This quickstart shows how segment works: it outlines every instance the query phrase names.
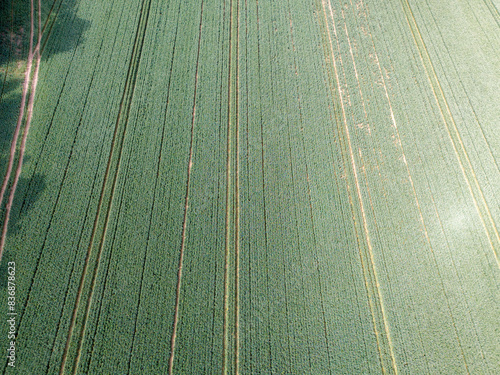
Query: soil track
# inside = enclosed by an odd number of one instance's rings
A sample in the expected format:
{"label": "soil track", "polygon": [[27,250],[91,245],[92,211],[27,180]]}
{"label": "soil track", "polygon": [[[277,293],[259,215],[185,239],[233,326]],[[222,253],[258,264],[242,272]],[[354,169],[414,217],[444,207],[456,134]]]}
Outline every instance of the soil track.
{"label": "soil track", "polygon": [[[11,209],[22,167],[23,160],[26,142],[32,117],[34,100],[38,78],[39,69],[41,57],[40,48],[42,35],[41,24],[41,0],[38,0],[38,9],[37,13],[38,19],[38,41],[33,52],[34,26],[34,0],[31,0],[30,29],[30,40],[28,60],[23,87],[20,111],[10,151],[9,162],[7,172],[4,178],[0,195],[0,205],[3,200],[4,195],[9,181],[13,166],[16,152],[16,146],[23,120],[27,94],[31,83],[31,90],[28,102],[27,118],[20,149],[18,163],[13,184],[12,184],[10,196],[6,206],[5,217],[0,244],[0,260],[1,260],[5,243],[8,227],[9,218]],[[30,82],[30,79],[34,56],[36,55],[34,75]]]}

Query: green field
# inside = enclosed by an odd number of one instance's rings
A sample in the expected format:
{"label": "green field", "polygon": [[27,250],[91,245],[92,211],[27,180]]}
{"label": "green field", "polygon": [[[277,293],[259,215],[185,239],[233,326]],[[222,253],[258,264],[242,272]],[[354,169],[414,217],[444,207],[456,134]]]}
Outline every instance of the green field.
{"label": "green field", "polygon": [[[35,98],[30,122],[28,98],[12,168],[22,158],[22,170],[17,183],[12,171],[0,209],[0,225],[8,229],[0,265],[1,349],[9,353],[9,312],[15,311],[15,363],[5,356],[0,371],[5,374],[493,374],[500,372],[500,47],[500,2],[496,0],[187,0],[51,0],[33,3],[34,44],[41,29],[39,79],[26,95]],[[20,112],[26,68],[29,64],[30,8],[28,1],[8,0],[0,3],[0,176],[7,176],[11,144]],[[15,308],[8,311],[8,293],[13,291],[12,261],[15,265]],[[29,122],[26,147],[23,152],[20,141]]]}

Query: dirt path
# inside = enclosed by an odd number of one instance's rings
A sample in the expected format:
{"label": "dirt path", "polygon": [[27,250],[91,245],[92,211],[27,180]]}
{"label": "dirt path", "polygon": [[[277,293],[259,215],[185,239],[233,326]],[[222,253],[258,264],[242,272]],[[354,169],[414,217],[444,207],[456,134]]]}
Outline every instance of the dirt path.
{"label": "dirt path", "polygon": [[[4,178],[0,195],[0,205],[3,200],[13,167],[17,142],[22,124],[27,94],[31,84],[31,90],[28,102],[27,118],[20,149],[19,158],[14,180],[6,207],[4,224],[0,241],[0,261],[2,257],[8,226],[9,217],[19,178],[21,172],[27,137],[32,117],[34,100],[38,78],[39,68],[41,56],[40,51],[41,39],[42,35],[41,30],[41,0],[38,0],[38,8],[37,12],[38,24],[38,36],[37,43],[33,52],[34,26],[34,0],[31,0],[31,8],[30,41],[28,59],[24,82],[19,116],[11,145],[9,161],[7,172]],[[33,64],[33,57],[35,57],[35,67],[33,77],[30,82],[31,71]]]}

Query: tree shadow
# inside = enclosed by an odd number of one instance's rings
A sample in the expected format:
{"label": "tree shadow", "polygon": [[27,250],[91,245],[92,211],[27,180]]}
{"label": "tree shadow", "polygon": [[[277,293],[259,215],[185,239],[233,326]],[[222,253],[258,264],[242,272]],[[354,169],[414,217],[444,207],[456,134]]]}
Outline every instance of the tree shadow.
{"label": "tree shadow", "polygon": [[[3,66],[13,59],[20,59],[27,57],[27,46],[29,46],[29,29],[30,25],[29,14],[29,7],[19,1],[11,0],[0,0],[0,66]],[[24,51],[26,47],[26,52]]]}
{"label": "tree shadow", "polygon": [[10,92],[6,94],[1,102],[0,100],[0,174],[2,181],[5,174],[9,157],[11,144],[15,129],[19,112],[19,103],[20,101],[18,92],[12,92],[13,91],[17,91],[15,87],[19,82],[12,82],[13,87],[9,89]]}
{"label": "tree shadow", "polygon": [[42,8],[42,18],[45,17],[45,21],[42,21],[43,26],[42,49],[42,60],[47,58],[52,55],[73,50],[85,41],[85,33],[91,25],[91,21],[81,18],[76,15],[77,11],[77,1],[67,1],[55,0],[53,5],[44,9],[42,4]]}
{"label": "tree shadow", "polygon": [[[21,219],[31,210],[45,188],[46,186],[45,176],[41,174],[36,174],[29,178],[21,176],[18,182],[14,199],[13,205],[9,219],[8,231],[10,235],[17,234],[22,226]],[[4,209],[1,211],[2,217],[0,221],[3,224],[5,214]]]}
{"label": "tree shadow", "polygon": [[[20,177],[16,190],[16,194],[14,198],[13,207],[9,218],[8,231],[9,235],[17,234],[22,226],[22,218],[32,209],[34,204],[40,197],[41,192],[45,189],[46,185],[45,178],[42,174],[35,174],[32,178]],[[0,264],[0,290],[6,288],[8,274],[7,263],[10,261],[15,261],[15,251],[4,251]],[[0,214],[0,232],[2,231],[5,218],[5,205],[9,195],[11,186],[8,186]]]}
{"label": "tree shadow", "polygon": [[[50,49],[50,54],[55,54],[70,51],[83,42],[85,31],[90,27],[91,21],[83,19],[76,15],[78,2],[61,0],[41,1],[42,49],[42,59],[46,49]],[[29,49],[30,25],[30,8],[28,0],[0,0],[0,67],[4,68],[8,65],[17,63],[21,60],[26,61]],[[38,32],[38,20],[35,18],[34,43]],[[5,75],[2,73],[2,82]],[[58,38],[50,38],[54,35]]]}
{"label": "tree shadow", "polygon": [[[0,185],[2,184],[7,168],[10,152],[11,144],[20,112],[22,97],[22,90],[29,50],[30,26],[30,0],[0,0]],[[80,18],[77,14],[79,1],[63,0],[43,0],[41,7],[43,36],[42,41],[42,62],[52,55],[73,51],[85,41],[85,33],[90,26],[91,21]],[[9,221],[9,234],[15,234],[19,230],[22,217],[29,211],[46,186],[44,175],[36,174],[31,178],[27,178],[22,175],[19,180]],[[0,206],[0,224],[4,224],[5,206],[10,190],[10,185]],[[5,262],[3,258],[0,264],[0,285],[4,285],[6,274]],[[17,154],[9,184],[13,181],[18,156]],[[36,18],[34,31],[35,39],[38,32],[38,21]],[[19,147],[22,134],[22,130],[19,135],[17,147]],[[29,156],[25,155],[24,162],[29,161]],[[8,256],[6,251],[6,260]]]}

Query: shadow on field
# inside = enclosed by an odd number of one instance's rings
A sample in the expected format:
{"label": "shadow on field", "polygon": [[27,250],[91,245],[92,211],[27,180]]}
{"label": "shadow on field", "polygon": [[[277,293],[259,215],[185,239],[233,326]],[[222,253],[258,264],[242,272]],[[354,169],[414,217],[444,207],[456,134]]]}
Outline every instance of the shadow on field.
{"label": "shadow on field", "polygon": [[[8,231],[10,235],[18,233],[21,226],[21,220],[23,216],[32,209],[34,204],[39,199],[41,192],[46,188],[45,176],[40,174],[36,174],[31,178],[21,177],[19,179],[9,220]],[[4,211],[5,203],[4,202],[0,215],[1,213],[0,223],[3,225],[5,210]]]}
{"label": "shadow on field", "polygon": [[[43,34],[42,45],[42,58],[46,57],[47,53],[54,54],[70,51],[83,41],[83,35],[90,25],[90,21],[80,18],[76,14],[78,1],[49,0],[41,2],[42,13],[41,17]],[[8,65],[27,59],[29,47],[30,25],[30,0],[0,0],[0,65],[3,69]],[[35,44],[38,31],[38,20],[35,18]],[[4,76],[2,69],[2,81]]]}
{"label": "shadow on field", "polygon": [[[25,77],[26,64],[29,50],[30,24],[30,0],[0,0],[0,186],[3,181],[8,165],[11,144],[18,119],[22,97],[22,88]],[[47,0],[42,2],[42,24],[44,32],[42,42],[42,64],[49,57],[61,53],[73,51],[80,44],[84,41],[85,32],[90,26],[90,21],[79,18],[76,14],[79,1]],[[30,181],[21,175],[17,188],[9,223],[9,233],[14,233],[18,231],[21,217],[31,207],[45,187],[45,177],[36,173]],[[8,190],[0,207],[0,224],[4,224],[5,204],[9,194],[17,163],[17,154]],[[4,282],[5,263],[3,259],[0,263],[0,284]],[[36,19],[35,24],[35,39],[38,32]],[[18,140],[18,150],[22,136],[21,130]],[[25,156],[24,163],[28,161],[29,157]],[[22,201],[25,196],[27,201]]]}
{"label": "shadow on field", "polygon": [[[22,217],[33,208],[34,203],[39,199],[40,193],[44,190],[46,185],[44,176],[36,173],[31,179],[20,176],[18,183],[10,216],[8,230],[9,234],[14,234],[18,233],[21,226],[20,222]],[[16,252],[8,251],[4,251],[0,265],[0,291],[6,287],[8,274],[7,273],[7,262],[17,260],[12,256]],[[10,194],[11,184],[8,185],[5,196],[0,209],[0,232],[2,231],[5,218],[5,207]],[[29,156],[25,156],[24,160],[30,160]],[[14,170],[15,170],[17,164],[17,160],[15,160]],[[12,175],[15,173],[13,170]]]}
{"label": "shadow on field", "polygon": [[[8,278],[8,262],[15,261],[13,258],[12,252],[5,252],[0,263],[0,291],[2,291],[2,295],[6,296],[6,294],[8,283],[7,284]],[[5,301],[7,298],[5,297]]]}
{"label": "shadow on field", "polygon": [[[30,11],[29,0],[0,0],[0,157],[4,160],[9,151],[11,142],[19,114],[25,72],[29,49],[30,25]],[[44,28],[44,36],[42,40],[42,61],[55,54],[72,51],[83,42],[85,32],[90,26],[90,21],[82,19],[76,16],[76,1],[50,0],[42,2],[42,24]],[[4,176],[5,164],[0,164],[0,176]]]}

